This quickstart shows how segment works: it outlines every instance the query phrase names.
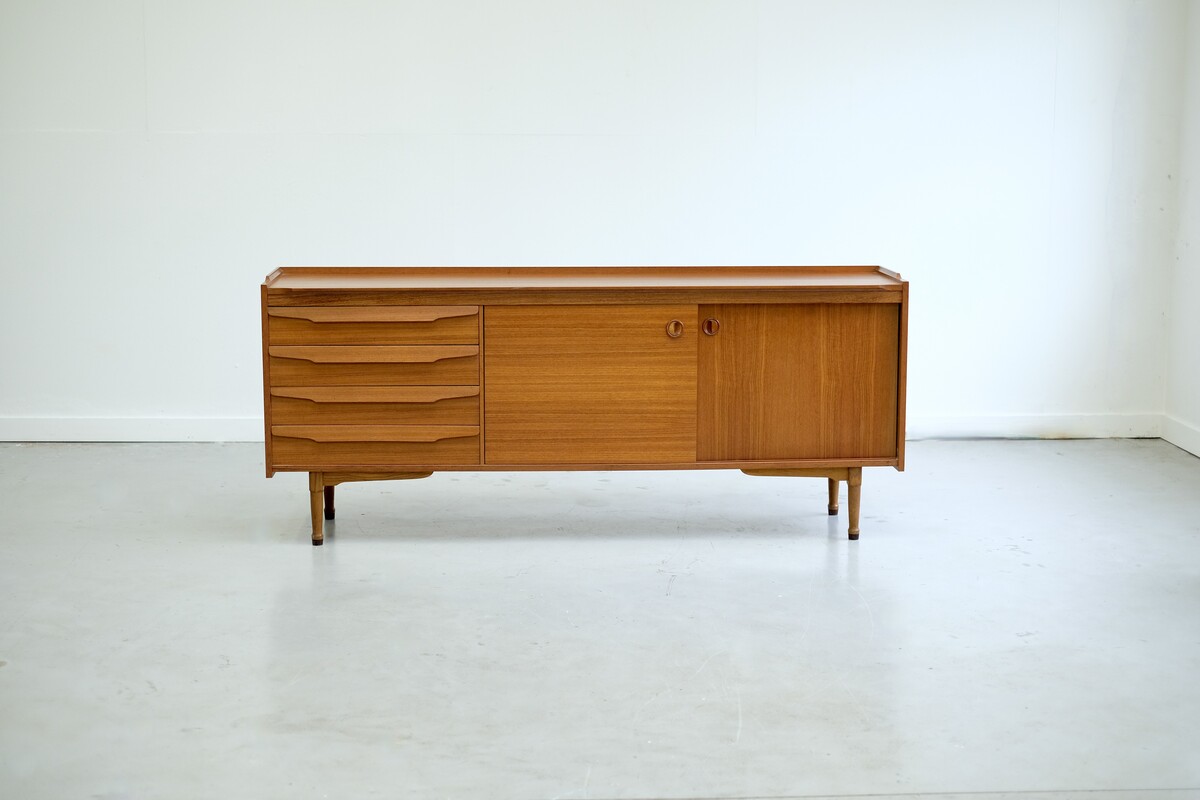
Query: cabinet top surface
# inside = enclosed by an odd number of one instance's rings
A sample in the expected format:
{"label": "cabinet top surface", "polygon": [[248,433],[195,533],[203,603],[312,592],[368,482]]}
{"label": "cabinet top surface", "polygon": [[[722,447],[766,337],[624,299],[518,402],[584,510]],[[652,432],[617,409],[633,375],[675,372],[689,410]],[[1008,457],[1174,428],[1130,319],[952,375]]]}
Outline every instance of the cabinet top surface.
{"label": "cabinet top surface", "polygon": [[741,267],[282,267],[268,276],[264,284],[271,290],[362,290],[385,289],[412,290],[529,289],[715,288],[767,288],[816,289],[849,288],[864,290],[900,291],[904,284],[899,275],[876,266],[799,266],[777,267],[745,266]]}

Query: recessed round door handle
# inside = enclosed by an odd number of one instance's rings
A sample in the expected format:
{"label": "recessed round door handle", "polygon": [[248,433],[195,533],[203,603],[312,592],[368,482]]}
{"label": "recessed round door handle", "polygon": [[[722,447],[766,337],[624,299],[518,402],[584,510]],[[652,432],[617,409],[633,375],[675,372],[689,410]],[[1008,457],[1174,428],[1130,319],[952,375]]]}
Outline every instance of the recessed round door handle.
{"label": "recessed round door handle", "polygon": [[666,328],[667,335],[672,338],[678,338],[682,336],[684,332],[684,325],[680,320],[676,319],[667,323]]}
{"label": "recessed round door handle", "polygon": [[704,334],[711,336],[715,335],[719,332],[721,325],[718,319],[712,318],[708,318],[702,323],[701,328]]}

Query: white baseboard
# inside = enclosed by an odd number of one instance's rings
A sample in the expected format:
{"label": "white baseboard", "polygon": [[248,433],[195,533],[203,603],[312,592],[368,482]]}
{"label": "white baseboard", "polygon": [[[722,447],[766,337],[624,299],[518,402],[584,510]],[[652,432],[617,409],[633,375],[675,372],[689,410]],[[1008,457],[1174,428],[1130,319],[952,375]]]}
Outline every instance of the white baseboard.
{"label": "white baseboard", "polygon": [[1018,415],[974,416],[910,416],[907,422],[907,439],[965,438],[1120,438],[1159,437],[1162,433],[1162,414],[1139,414]]}
{"label": "white baseboard", "polygon": [[1171,443],[1195,455],[1200,456],[1200,427],[1193,425],[1168,414],[1163,417],[1163,431],[1162,438]]}
{"label": "white baseboard", "polygon": [[50,417],[0,417],[0,441],[93,442],[189,442],[193,441],[218,442],[262,441],[264,434],[262,417],[230,418],[99,417],[58,418]]}
{"label": "white baseboard", "polygon": [[[1194,453],[1200,451],[1200,430],[1175,418],[1156,414],[1085,414],[1081,415],[1028,415],[909,417],[906,436],[910,439],[953,438],[1084,438],[1164,437],[1173,443]],[[164,418],[158,417],[98,418],[0,417],[0,441],[146,442],[175,441],[261,442],[263,438],[263,420],[257,417],[217,418]]]}

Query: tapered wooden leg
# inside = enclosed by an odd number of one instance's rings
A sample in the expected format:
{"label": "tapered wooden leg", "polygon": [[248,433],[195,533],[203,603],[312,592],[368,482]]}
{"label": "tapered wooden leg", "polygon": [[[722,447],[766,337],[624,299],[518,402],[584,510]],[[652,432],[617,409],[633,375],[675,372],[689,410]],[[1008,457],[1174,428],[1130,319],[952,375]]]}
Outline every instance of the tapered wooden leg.
{"label": "tapered wooden leg", "polygon": [[309,472],[310,505],[312,528],[312,542],[313,546],[323,545],[323,501],[324,497],[322,472]]}
{"label": "tapered wooden leg", "polygon": [[839,510],[839,490],[840,480],[833,478],[828,478],[828,514],[832,516],[837,515]]}
{"label": "tapered wooden leg", "polygon": [[334,497],[334,486],[324,486],[324,518],[327,520],[332,520],[335,518]]}
{"label": "tapered wooden leg", "polygon": [[850,468],[848,472],[849,528],[849,540],[858,540],[860,532],[859,525],[862,472],[861,468]]}

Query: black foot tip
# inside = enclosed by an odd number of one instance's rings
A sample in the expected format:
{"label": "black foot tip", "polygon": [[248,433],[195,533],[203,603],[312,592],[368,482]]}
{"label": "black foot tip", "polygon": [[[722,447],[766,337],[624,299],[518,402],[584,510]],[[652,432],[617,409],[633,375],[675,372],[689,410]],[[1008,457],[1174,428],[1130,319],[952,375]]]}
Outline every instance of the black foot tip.
{"label": "black foot tip", "polygon": [[333,520],[335,517],[335,511],[327,509],[324,512],[324,520]]}
{"label": "black foot tip", "polygon": [[838,507],[829,507],[828,510],[828,516],[837,516],[839,511]]}
{"label": "black foot tip", "polygon": [[856,541],[859,539],[859,533],[853,532],[849,534],[849,540]]}
{"label": "black foot tip", "polygon": [[313,539],[312,544],[314,547],[323,545],[324,541],[323,539],[318,539],[320,540],[314,540]]}

